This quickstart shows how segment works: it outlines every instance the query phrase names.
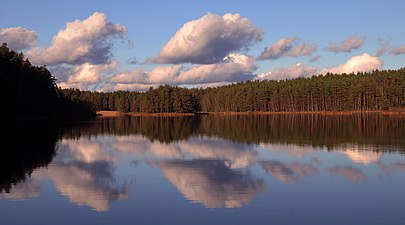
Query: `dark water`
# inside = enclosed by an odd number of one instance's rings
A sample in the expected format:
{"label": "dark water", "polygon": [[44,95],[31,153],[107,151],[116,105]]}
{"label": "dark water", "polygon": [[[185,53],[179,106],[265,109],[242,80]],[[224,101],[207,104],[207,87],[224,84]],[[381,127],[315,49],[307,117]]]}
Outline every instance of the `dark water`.
{"label": "dark water", "polygon": [[0,165],[0,224],[222,224],[405,224],[405,117],[372,115],[362,116],[274,115],[270,116],[216,116],[157,118],[120,117],[99,119],[92,121],[58,124],[51,122],[1,123],[2,143]]}

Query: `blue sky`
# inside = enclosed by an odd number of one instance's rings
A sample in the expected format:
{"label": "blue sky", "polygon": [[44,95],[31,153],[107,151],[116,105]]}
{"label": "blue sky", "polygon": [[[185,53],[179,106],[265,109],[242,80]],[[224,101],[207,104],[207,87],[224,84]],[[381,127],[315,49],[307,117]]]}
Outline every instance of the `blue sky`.
{"label": "blue sky", "polygon": [[[30,31],[36,31],[35,43],[16,45],[17,50],[25,51],[32,61],[46,63],[63,86],[105,90],[130,89],[134,90],[165,83],[184,86],[213,86],[248,79],[284,79],[310,75],[328,71],[337,72],[357,72],[348,70],[395,69],[404,67],[405,51],[399,47],[405,47],[405,30],[403,26],[405,19],[405,1],[246,1],[239,0],[137,1],[126,1],[88,0],[86,1],[11,1],[3,2],[0,17],[1,41],[9,41],[13,34],[18,33],[20,37],[28,33],[9,32],[6,28],[20,27]],[[263,32],[260,40],[252,39],[224,52],[213,51],[221,56],[228,54],[240,54],[235,57],[235,62],[243,61],[243,66],[232,64],[225,68],[219,68],[225,64],[221,61],[211,63],[211,67],[206,67],[208,63],[196,60],[189,62],[186,56],[176,61],[170,59],[163,64],[161,60],[152,64],[142,64],[146,59],[153,57],[164,58],[160,53],[162,49],[183,25],[191,21],[203,18],[208,12],[221,17],[228,13],[239,14],[241,18],[247,19],[252,26]],[[126,27],[126,32],[116,29],[110,34],[97,38],[96,42],[110,43],[112,47],[104,50],[113,55],[107,60],[87,60],[95,54],[90,54],[74,61],[38,59],[44,54],[55,55],[51,48],[53,38],[60,30],[66,30],[66,23],[78,20],[83,22],[96,12],[102,13],[106,18],[105,22]],[[283,39],[291,41],[290,45],[279,46],[286,51],[300,45],[315,46],[316,50],[297,54],[289,52],[274,57],[275,43]],[[196,66],[203,75],[207,70],[217,76],[226,71],[234,71],[221,79],[204,79],[199,75],[187,73],[188,77],[174,82],[167,82],[175,78]],[[157,67],[172,67],[179,66],[170,70],[174,75],[165,79],[151,79],[151,72]],[[360,44],[344,50],[340,49],[334,52],[327,49],[334,41],[338,47],[343,47],[344,41],[351,37]],[[261,60],[256,59],[265,49],[273,46],[271,57]],[[83,80],[83,74],[78,77],[80,72],[87,71],[102,74]],[[117,86],[117,82],[111,84],[111,78],[120,75],[119,81],[125,81],[126,85]],[[384,41],[387,47],[383,54],[375,55]],[[134,56],[140,63],[131,65],[126,61]],[[42,48],[42,55],[34,54],[32,48]],[[166,76],[158,73],[166,70],[156,70],[153,76]],[[253,61],[247,61],[239,55],[250,56]],[[103,64],[112,63],[117,63],[113,66],[99,67]],[[90,48],[94,48],[94,40],[88,43]],[[316,56],[320,56],[319,60],[311,62]],[[240,25],[239,31],[248,27]],[[138,83],[143,85],[129,85],[131,83]],[[88,41],[89,37],[80,36]],[[209,39],[214,44],[217,40]],[[212,47],[220,49],[221,45]],[[203,37],[197,40],[208,40]],[[202,22],[211,20],[204,18]],[[199,77],[195,82],[191,79]],[[139,78],[146,75],[147,79]],[[251,35],[246,32],[242,35]]]}

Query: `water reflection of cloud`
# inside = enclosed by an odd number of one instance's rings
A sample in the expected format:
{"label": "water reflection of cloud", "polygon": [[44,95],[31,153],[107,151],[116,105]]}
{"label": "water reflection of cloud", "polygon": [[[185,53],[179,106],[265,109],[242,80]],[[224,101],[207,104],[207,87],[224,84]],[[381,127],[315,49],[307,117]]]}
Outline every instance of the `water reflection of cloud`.
{"label": "water reflection of cloud", "polygon": [[293,183],[297,182],[300,178],[305,177],[311,176],[315,175],[318,171],[318,169],[312,165],[310,164],[301,164],[297,162],[291,163],[284,163],[277,161],[261,161],[260,164],[262,167],[266,172],[266,173],[271,174],[277,178],[281,181],[287,183]]}
{"label": "water reflection of cloud", "polygon": [[354,149],[348,149],[348,150],[344,152],[350,160],[354,162],[363,164],[367,165],[374,162],[378,161],[381,158],[382,154],[383,153],[371,151],[358,150]]}
{"label": "water reflection of cloud", "polygon": [[38,197],[40,193],[40,182],[38,179],[30,178],[23,182],[15,185],[11,188],[10,193],[0,193],[0,199],[13,199],[18,200],[16,199],[22,200],[31,198]]}
{"label": "water reflection of cloud", "polygon": [[120,155],[136,154],[138,156],[144,156],[148,153],[157,159],[184,159],[188,158],[203,159],[218,159],[225,160],[233,168],[241,168],[250,166],[254,164],[257,153],[250,145],[214,139],[208,139],[192,138],[187,141],[181,141],[169,144],[157,142],[151,142],[147,139],[139,135],[130,135],[132,136],[113,137],[109,137],[108,141],[100,143],[90,139],[68,140],[63,140],[59,145],[59,152],[56,160],[65,162],[72,161],[92,162],[101,161],[106,161],[116,163]]}
{"label": "water reflection of cloud", "polygon": [[83,139],[67,140],[62,140],[58,145],[58,154],[54,160],[55,161],[61,161],[65,162],[74,161],[79,161],[89,163],[100,161],[117,162],[117,155],[115,151],[111,147],[111,143],[101,143],[97,141],[89,139],[81,138]]}
{"label": "water reflection of cloud", "polygon": [[309,154],[315,152],[315,151],[314,147],[305,145],[285,144],[276,144],[260,143],[260,145],[259,146],[263,148],[268,149],[275,152],[285,153],[294,157],[300,158],[307,154]]}
{"label": "water reflection of cloud", "polygon": [[393,164],[392,167],[393,169],[400,170],[405,172],[405,162],[397,162]]}
{"label": "water reflection of cloud", "polygon": [[328,171],[331,176],[342,176],[348,180],[354,183],[357,183],[362,181],[366,181],[367,179],[366,175],[359,169],[351,167],[352,166],[335,166],[337,167],[329,168]]}
{"label": "water reflection of cloud", "polygon": [[128,198],[129,194],[128,187],[117,185],[113,172],[112,164],[105,162],[97,162],[91,163],[73,162],[75,163],[55,164],[50,165],[47,169],[42,171],[42,176],[47,176],[51,178],[58,190],[72,202],[81,205],[86,205],[91,207],[97,211],[107,211],[111,202]]}
{"label": "water reflection of cloud", "polygon": [[254,163],[257,152],[250,150],[253,148],[249,145],[231,142],[215,139],[193,139],[186,142],[179,142],[178,145],[182,152],[192,155],[194,158],[213,159],[225,160],[231,168],[242,168],[250,166]]}
{"label": "water reflection of cloud", "polygon": [[203,204],[206,208],[218,208],[223,207],[230,208],[241,207],[249,202],[258,194],[265,190],[265,184],[263,180],[255,178],[250,172],[245,172],[238,170],[233,170],[226,166],[224,162],[219,160],[194,160],[190,161],[174,161],[164,162],[164,161],[152,163],[160,168],[167,179],[176,187],[178,191],[184,195],[186,199]]}
{"label": "water reflection of cloud", "polygon": [[397,162],[389,164],[388,165],[381,161],[380,160],[377,164],[380,169],[381,169],[382,173],[380,176],[381,178],[391,173],[392,172],[398,171],[405,172],[405,162]]}

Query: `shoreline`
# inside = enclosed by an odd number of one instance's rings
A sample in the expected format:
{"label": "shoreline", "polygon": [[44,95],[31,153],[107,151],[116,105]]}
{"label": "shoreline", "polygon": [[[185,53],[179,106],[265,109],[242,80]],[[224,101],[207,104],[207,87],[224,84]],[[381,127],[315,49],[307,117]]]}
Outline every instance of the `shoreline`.
{"label": "shoreline", "polygon": [[262,111],[248,112],[217,112],[195,113],[148,113],[132,112],[124,113],[117,111],[97,111],[97,117],[115,117],[127,115],[129,116],[144,117],[180,117],[185,116],[208,115],[222,115],[226,116],[239,115],[345,115],[368,114],[393,115],[405,115],[405,110],[369,110],[367,111],[307,111],[285,112],[266,112]]}

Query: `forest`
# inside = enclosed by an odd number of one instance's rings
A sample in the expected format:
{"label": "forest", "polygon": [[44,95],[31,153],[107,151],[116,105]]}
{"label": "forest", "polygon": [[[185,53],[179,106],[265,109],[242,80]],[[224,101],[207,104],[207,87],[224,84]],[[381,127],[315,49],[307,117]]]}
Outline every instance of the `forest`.
{"label": "forest", "polygon": [[73,101],[65,97],[55,83],[56,79],[45,66],[33,66],[28,59],[25,59],[23,53],[18,53],[9,49],[5,43],[0,48],[0,102],[2,102],[2,107],[0,111],[0,117],[17,117],[32,118],[43,117],[48,118],[52,117],[83,116],[90,116],[95,115],[93,106],[80,101]]}
{"label": "forest", "polygon": [[151,87],[147,92],[138,92],[120,91],[103,93],[99,92],[83,91],[76,89],[59,90],[68,99],[85,103],[90,105],[96,110],[114,110],[125,112],[162,113],[171,112],[181,113],[190,112],[272,112],[335,111],[359,111],[382,110],[403,110],[405,106],[405,68],[397,70],[374,71],[369,73],[333,74],[320,75],[307,78],[298,78],[290,80],[263,80],[247,81],[214,88],[194,88],[190,89],[165,85],[155,88]]}
{"label": "forest", "polygon": [[308,78],[297,78],[289,80],[260,80],[246,81],[218,87],[200,88],[190,88],[162,85],[157,88],[150,87],[148,91],[124,91],[102,92],[72,89],[62,89],[57,87],[54,77],[45,66],[33,66],[22,54],[9,49],[4,43],[0,48],[0,100],[3,106],[0,112],[0,117],[15,116],[47,116],[86,115],[93,116],[97,110],[109,110],[125,112],[156,113],[185,113],[208,112],[296,112],[345,111],[398,110],[405,110],[405,68],[394,70],[375,71],[367,73],[331,74],[313,76]]}

